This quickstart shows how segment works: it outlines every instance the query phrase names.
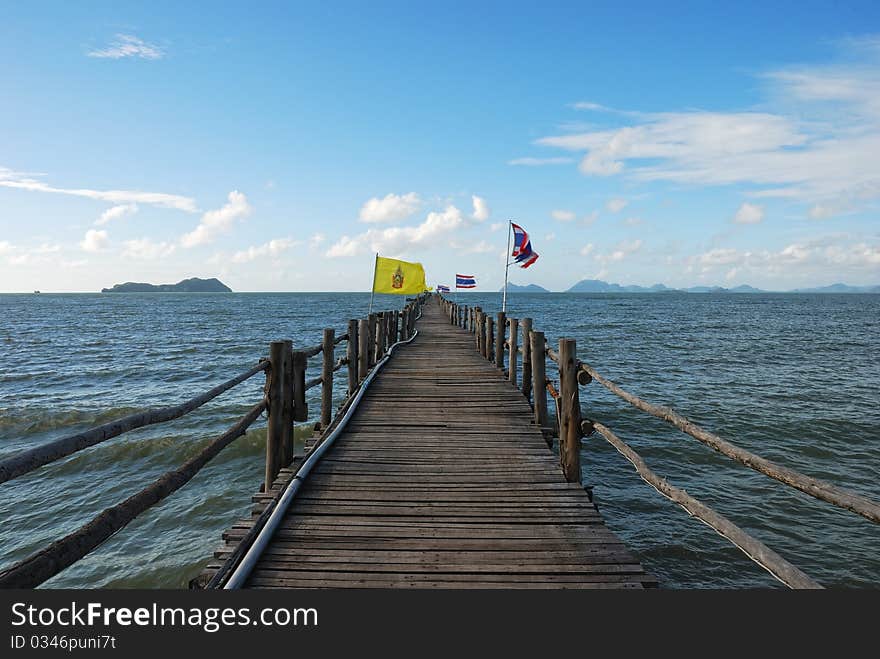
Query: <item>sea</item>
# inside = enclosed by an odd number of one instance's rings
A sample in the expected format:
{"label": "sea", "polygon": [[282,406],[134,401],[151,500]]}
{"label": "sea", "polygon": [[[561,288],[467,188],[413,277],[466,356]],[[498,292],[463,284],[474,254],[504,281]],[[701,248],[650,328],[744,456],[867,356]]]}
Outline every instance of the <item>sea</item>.
{"label": "sea", "polygon": [[[880,501],[880,294],[513,294],[508,298],[509,317],[530,317],[553,345],[561,337],[576,338],[578,357],[629,391],[649,401],[670,406],[703,427],[744,448],[799,471]],[[269,341],[288,337],[300,348],[319,343],[324,326],[343,334],[348,319],[366,315],[369,293],[105,294],[42,294],[0,295],[0,458],[146,408],[177,404],[247,369],[268,353]],[[594,382],[580,390],[584,416],[603,422],[640,453],[654,471],[736,523],[819,582],[830,587],[873,588],[880,586],[880,525],[821,502],[728,459],[662,421],[638,411]],[[130,432],[0,485],[0,570],[63,536],[185,461],[261,399],[264,380],[260,374],[181,419]],[[186,486],[146,512],[82,560],[45,583],[46,588],[185,588],[219,546],[222,531],[247,514],[262,479],[266,419],[260,419],[249,432],[223,451]],[[776,588],[781,585],[723,538],[649,487],[611,446],[596,433],[583,443],[582,476],[608,526],[628,544],[664,589]],[[500,294],[460,293],[457,301],[492,311],[500,309]],[[374,310],[401,308],[401,297],[377,296]],[[320,416],[319,387],[308,397],[311,424]],[[346,382],[344,369],[337,373],[336,402],[341,402]],[[320,359],[312,359],[310,377],[318,374]]]}

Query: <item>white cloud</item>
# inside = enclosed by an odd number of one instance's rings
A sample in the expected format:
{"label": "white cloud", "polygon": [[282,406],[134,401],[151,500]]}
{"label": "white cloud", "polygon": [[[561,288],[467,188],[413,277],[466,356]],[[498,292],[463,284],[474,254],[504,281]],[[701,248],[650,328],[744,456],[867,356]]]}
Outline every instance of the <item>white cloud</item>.
{"label": "white cloud", "polygon": [[488,219],[490,214],[490,211],[486,202],[485,199],[472,194],[473,214],[473,219],[478,222],[482,222]]}
{"label": "white cloud", "polygon": [[103,226],[114,220],[136,213],[139,207],[135,204],[124,204],[114,206],[104,211],[95,223],[96,226]]}
{"label": "white cloud", "polygon": [[628,200],[621,198],[612,198],[606,203],[606,207],[610,212],[615,213],[619,212],[628,205]]}
{"label": "white cloud", "polygon": [[599,216],[599,211],[593,211],[588,214],[581,219],[581,223],[585,226],[591,226],[595,223]]}
{"label": "white cloud", "polygon": [[555,232],[550,232],[545,235],[544,240],[548,242],[555,240],[556,236]]}
{"label": "white cloud", "polygon": [[734,215],[733,222],[739,224],[756,224],[761,222],[764,218],[764,210],[763,206],[753,204],[746,202],[742,204]]}
{"label": "white cloud", "polygon": [[398,195],[391,193],[382,198],[371,198],[360,209],[359,217],[362,222],[373,223],[390,222],[407,218],[417,211],[421,207],[422,201],[414,191],[403,195]]}
{"label": "white cloud", "polygon": [[265,256],[272,257],[276,257],[285,251],[299,244],[298,242],[288,238],[280,238],[271,240],[263,245],[250,247],[246,250],[237,252],[232,256],[232,263],[247,263]]}
{"label": "white cloud", "polygon": [[495,251],[495,247],[491,245],[485,241],[479,241],[481,242],[466,247],[464,251],[467,253],[473,253],[477,254],[488,253]]}
{"label": "white cloud", "polygon": [[581,102],[572,103],[571,107],[578,110],[599,111],[605,111],[609,109],[604,106],[593,102],[581,101]]}
{"label": "white cloud", "polygon": [[573,163],[574,159],[570,157],[551,157],[545,158],[523,157],[508,161],[507,165],[518,166],[539,166],[560,165]]}
{"label": "white cloud", "polygon": [[492,223],[489,228],[492,233],[496,232],[502,228],[503,228],[504,224],[502,223]]}
{"label": "white cloud", "polygon": [[588,243],[582,247],[578,252],[583,256],[588,256],[593,253],[594,249],[594,245],[592,243]]}
{"label": "white cloud", "polygon": [[871,281],[880,276],[880,244],[857,241],[845,236],[830,236],[815,240],[792,243],[778,250],[741,250],[734,248],[718,248],[687,258],[685,262],[689,270],[697,268],[702,275],[714,276],[723,269],[729,272],[733,267],[742,276],[817,283],[845,280],[849,278]]}
{"label": "white cloud", "polygon": [[204,213],[200,223],[193,231],[181,237],[180,242],[183,247],[188,248],[212,242],[220,234],[229,231],[235,222],[249,215],[252,210],[245,195],[237,190],[233,190],[228,195],[228,201],[223,207]]}
{"label": "white cloud", "polygon": [[576,214],[569,210],[559,209],[551,211],[551,216],[556,220],[562,222],[569,222],[575,220]]}
{"label": "white cloud", "polygon": [[175,252],[176,247],[173,243],[165,242],[155,242],[148,238],[137,239],[125,241],[122,256],[126,258],[141,260],[154,260],[166,257]]}
{"label": "white cloud", "polygon": [[357,240],[353,239],[344,234],[337,242],[328,249],[325,255],[330,258],[348,257],[355,256],[364,252],[364,245]]}
{"label": "white cloud", "polygon": [[97,252],[106,249],[109,244],[108,231],[91,229],[86,232],[83,240],[79,243],[82,250],[89,252]]}
{"label": "white cloud", "polygon": [[99,58],[120,59],[130,57],[153,60],[160,59],[165,56],[164,50],[157,45],[148,43],[136,36],[127,34],[117,34],[108,47],[87,52],[88,57]]}
{"label": "white cloud", "polygon": [[[778,111],[709,112],[700,110],[644,114],[624,113],[624,125],[610,129],[590,130],[543,137],[537,144],[581,153],[580,169],[585,175],[606,176],[623,175],[639,181],[663,181],[704,186],[735,185],[751,186],[747,193],[757,197],[780,197],[796,200],[811,206],[810,216],[819,219],[864,208],[880,198],[880,177],[875,158],[880,149],[880,52],[873,39],[844,42],[850,50],[846,63],[829,66],[815,65],[772,71],[761,76],[771,98],[764,106]],[[604,109],[596,103],[583,103],[585,109]]]}
{"label": "white cloud", "polygon": [[417,226],[391,227],[383,229],[371,229],[353,238],[344,234],[325,254],[329,257],[343,257],[352,256],[364,252],[369,245],[369,251],[389,256],[401,256],[412,250],[418,250],[434,246],[439,239],[465,227],[472,226],[473,220],[467,219],[455,205],[448,205],[444,210],[429,213],[424,221]]}
{"label": "white cloud", "polygon": [[630,241],[622,241],[616,245],[612,252],[605,254],[597,254],[594,256],[595,260],[604,265],[609,263],[620,262],[630,255],[639,251],[643,244],[641,239]]}
{"label": "white cloud", "polygon": [[314,250],[320,247],[326,240],[326,235],[319,232],[312,235],[309,240],[309,245],[310,249]]}
{"label": "white cloud", "polygon": [[641,218],[637,217],[629,217],[624,220],[624,224],[627,226],[639,226],[645,223]]}
{"label": "white cloud", "polygon": [[198,212],[195,201],[191,198],[171,194],[150,192],[119,190],[98,190],[78,188],[74,189],[52,187],[25,174],[15,172],[7,168],[0,167],[0,186],[31,191],[70,195],[88,198],[120,204],[131,204],[138,203],[176,209],[188,212]]}
{"label": "white cloud", "polygon": [[37,247],[32,250],[33,253],[38,254],[48,254],[57,253],[61,251],[61,246],[57,244],[43,243]]}
{"label": "white cloud", "polygon": [[0,241],[0,255],[10,254],[16,249],[10,242],[6,241]]}

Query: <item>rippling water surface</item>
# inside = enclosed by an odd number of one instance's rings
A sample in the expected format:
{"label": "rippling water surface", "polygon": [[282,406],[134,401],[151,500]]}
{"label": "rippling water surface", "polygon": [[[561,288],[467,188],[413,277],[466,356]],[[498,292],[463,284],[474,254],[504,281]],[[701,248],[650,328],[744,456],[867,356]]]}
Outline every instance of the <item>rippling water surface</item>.
{"label": "rippling water surface", "polygon": [[[577,339],[579,357],[628,390],[651,401],[670,405],[700,424],[745,448],[812,475],[880,500],[880,295],[654,295],[512,294],[509,316],[530,316],[551,342],[564,335]],[[149,406],[173,404],[209,388],[254,364],[274,338],[292,338],[298,347],[319,343],[323,326],[344,330],[347,319],[365,315],[369,294],[170,294],[52,295],[0,295],[0,457]],[[835,509],[739,465],[592,384],[581,391],[585,414],[602,421],[640,452],[653,469],[736,522],[826,586],[880,586],[880,527],[856,515]],[[259,375],[182,419],[128,433],[0,486],[0,566],[5,566],[69,532],[182,462],[260,399],[263,381]],[[261,482],[265,421],[261,420],[179,491],[137,519],[86,558],[45,584],[52,587],[184,587],[213,553],[223,530],[250,510],[250,498]],[[584,483],[590,484],[607,523],[633,548],[664,587],[764,587],[778,584],[731,545],[641,482],[630,465],[597,435],[586,442],[582,457]],[[498,309],[499,295],[459,295],[460,302]],[[319,414],[318,388],[310,391],[310,414]],[[344,371],[339,371],[337,393],[345,389]],[[394,298],[377,308],[401,304]]]}

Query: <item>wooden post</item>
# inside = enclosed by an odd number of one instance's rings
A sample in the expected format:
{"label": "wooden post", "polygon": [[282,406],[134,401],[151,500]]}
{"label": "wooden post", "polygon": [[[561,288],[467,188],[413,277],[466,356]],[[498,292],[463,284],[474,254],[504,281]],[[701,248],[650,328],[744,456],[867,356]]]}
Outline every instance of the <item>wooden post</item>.
{"label": "wooden post", "polygon": [[484,334],[482,322],[482,314],[480,309],[478,306],[475,311],[474,324],[475,343],[478,354],[483,355],[483,348],[482,346],[484,338]]}
{"label": "wooden post", "polygon": [[382,329],[382,313],[378,313],[374,314],[373,325],[371,336],[373,343],[371,347],[371,360],[373,364],[377,363],[381,357]]}
{"label": "wooden post", "polygon": [[399,331],[399,340],[402,341],[408,339],[407,333],[407,329],[409,309],[406,306],[401,312],[401,319]]}
{"label": "wooden post", "polygon": [[264,480],[264,492],[269,492],[273,482],[281,467],[281,463],[284,435],[283,403],[284,393],[283,387],[284,377],[283,371],[284,365],[285,341],[272,341],[270,345],[269,359],[271,367],[267,373],[269,381],[267,394],[268,402],[268,421],[266,447],[266,456]]}
{"label": "wooden post", "polygon": [[398,340],[400,313],[395,310],[390,312],[389,313],[389,346],[397,342]]}
{"label": "wooden post", "polygon": [[323,357],[322,366],[321,423],[322,429],[326,429],[329,425],[332,419],[333,384],[335,360],[335,330],[331,328],[326,328],[323,330],[322,353]]}
{"label": "wooden post", "polygon": [[548,426],[545,361],[545,340],[544,333],[539,331],[531,331],[529,339],[532,376],[532,386],[534,418],[535,422],[542,430]]}
{"label": "wooden post", "polygon": [[368,373],[369,367],[370,339],[369,318],[358,319],[358,383],[362,382],[366,377]]}
{"label": "wooden post", "polygon": [[503,370],[504,364],[504,348],[506,325],[506,316],[505,312],[498,312],[497,315],[495,344],[494,349],[494,362],[496,367]]}
{"label": "wooden post", "polygon": [[508,363],[509,371],[508,378],[515,388],[517,385],[517,372],[518,350],[518,333],[519,325],[518,320],[514,318],[508,319],[509,329],[509,353]]}
{"label": "wooden post", "polygon": [[293,385],[294,421],[302,422],[308,420],[308,409],[306,401],[305,380],[307,365],[307,357],[304,351],[294,351],[293,356]]}
{"label": "wooden post", "polygon": [[532,388],[532,381],[531,350],[530,333],[532,329],[532,318],[523,318],[520,322],[523,340],[522,367],[522,385],[521,390],[526,399],[530,399]]}
{"label": "wooden post", "polygon": [[375,343],[376,339],[375,335],[375,331],[377,315],[375,312],[368,315],[368,342],[369,346],[368,353],[368,367],[371,368],[375,363]]}
{"label": "wooden post", "polygon": [[559,435],[559,449],[561,466],[566,480],[570,482],[580,482],[580,412],[577,373],[576,340],[564,338],[559,340],[560,397],[561,401],[561,419]]}
{"label": "wooden post", "polygon": [[283,419],[283,441],[280,467],[286,467],[292,462],[294,455],[294,425],[293,402],[294,379],[293,374],[293,352],[291,340],[284,340],[283,395],[282,413]]}
{"label": "wooden post", "polygon": [[348,395],[350,396],[358,386],[358,368],[359,362],[358,349],[359,345],[358,332],[358,322],[355,318],[348,321],[348,337],[346,357],[348,361],[347,367],[348,377]]}
{"label": "wooden post", "polygon": [[485,352],[484,356],[488,361],[493,361],[494,357],[494,326],[493,319],[490,315],[486,314],[486,331]]}

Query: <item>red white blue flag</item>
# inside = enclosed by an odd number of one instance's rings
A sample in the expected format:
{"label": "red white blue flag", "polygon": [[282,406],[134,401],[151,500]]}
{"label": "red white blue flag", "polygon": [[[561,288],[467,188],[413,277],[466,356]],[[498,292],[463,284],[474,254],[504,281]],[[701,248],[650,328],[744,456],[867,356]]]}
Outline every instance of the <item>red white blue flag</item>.
{"label": "red white blue flag", "polygon": [[527,268],[536,262],[540,256],[532,249],[528,233],[520,226],[512,222],[511,224],[514,236],[514,245],[512,253],[515,262],[519,264],[521,268]]}
{"label": "red white blue flag", "polygon": [[468,289],[476,287],[476,282],[474,276],[468,275],[456,274],[456,288],[463,288]]}

